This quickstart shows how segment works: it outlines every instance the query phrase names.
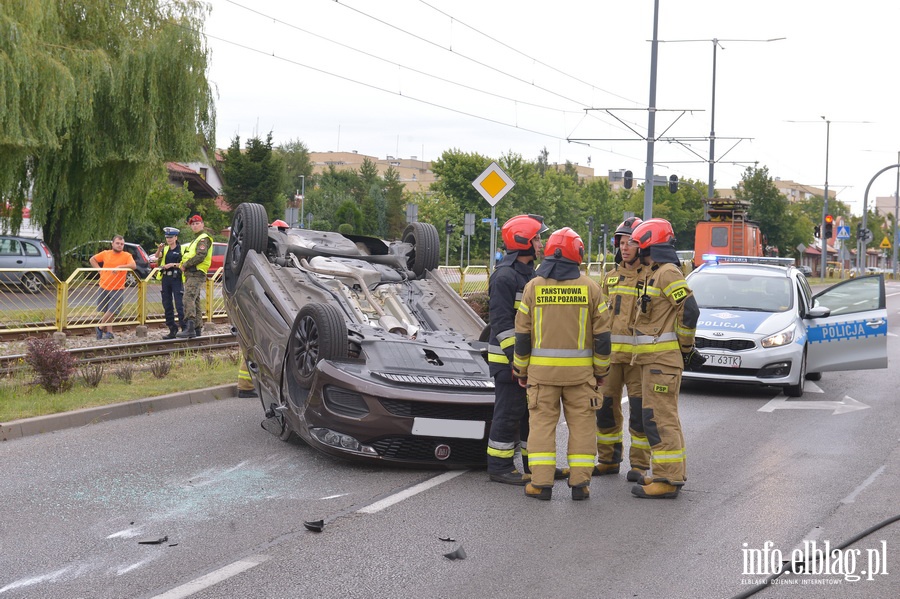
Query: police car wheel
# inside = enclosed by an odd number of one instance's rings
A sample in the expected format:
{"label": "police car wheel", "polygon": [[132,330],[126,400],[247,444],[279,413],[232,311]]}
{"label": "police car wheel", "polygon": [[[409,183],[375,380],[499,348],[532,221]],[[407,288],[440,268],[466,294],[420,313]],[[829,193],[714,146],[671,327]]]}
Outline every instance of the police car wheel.
{"label": "police car wheel", "polygon": [[813,372],[811,373],[807,373],[806,378],[806,380],[814,381],[818,381],[822,379],[822,373],[820,372]]}
{"label": "police car wheel", "polygon": [[806,378],[806,357],[807,359],[805,348],[801,360],[800,374],[796,385],[789,385],[784,388],[784,393],[789,397],[802,397],[804,390],[804,385]]}

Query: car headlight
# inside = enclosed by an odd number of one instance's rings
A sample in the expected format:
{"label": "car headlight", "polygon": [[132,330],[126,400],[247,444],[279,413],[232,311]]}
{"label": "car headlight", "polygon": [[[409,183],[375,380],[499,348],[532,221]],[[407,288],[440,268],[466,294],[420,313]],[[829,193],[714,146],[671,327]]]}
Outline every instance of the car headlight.
{"label": "car headlight", "polygon": [[763,338],[760,343],[765,348],[780,347],[791,343],[794,341],[796,333],[796,326],[794,324],[788,328],[773,335]]}

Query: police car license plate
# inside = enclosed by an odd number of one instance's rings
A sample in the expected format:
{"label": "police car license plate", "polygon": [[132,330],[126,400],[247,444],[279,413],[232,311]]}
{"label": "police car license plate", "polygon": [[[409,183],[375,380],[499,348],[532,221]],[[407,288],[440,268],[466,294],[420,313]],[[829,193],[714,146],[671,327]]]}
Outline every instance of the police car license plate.
{"label": "police car license plate", "polygon": [[476,439],[484,439],[486,423],[483,421],[469,421],[438,419],[415,417],[413,423],[412,434],[422,436],[446,437]]}
{"label": "police car license plate", "polygon": [[709,354],[703,353],[702,355],[707,358],[706,366],[728,367],[733,368],[741,368],[741,357],[739,356],[724,355],[718,354]]}

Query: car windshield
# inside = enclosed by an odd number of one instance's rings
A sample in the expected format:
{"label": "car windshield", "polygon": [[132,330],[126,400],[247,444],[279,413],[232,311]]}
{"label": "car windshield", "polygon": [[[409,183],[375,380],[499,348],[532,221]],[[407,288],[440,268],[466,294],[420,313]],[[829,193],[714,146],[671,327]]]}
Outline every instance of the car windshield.
{"label": "car windshield", "polygon": [[782,312],[791,308],[792,303],[790,279],[785,277],[759,276],[724,272],[720,270],[699,271],[690,278],[689,284],[700,308],[710,308],[758,311],[765,312]]}

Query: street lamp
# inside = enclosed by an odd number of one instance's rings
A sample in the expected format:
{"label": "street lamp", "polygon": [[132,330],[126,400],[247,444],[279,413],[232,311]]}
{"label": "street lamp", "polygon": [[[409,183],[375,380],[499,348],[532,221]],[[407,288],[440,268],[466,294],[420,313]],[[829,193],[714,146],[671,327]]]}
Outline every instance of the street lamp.
{"label": "street lamp", "polygon": [[717,59],[717,51],[718,47],[725,49],[720,42],[753,42],[764,43],[785,40],[785,37],[764,39],[720,39],[716,38],[706,39],[664,40],[658,40],[662,43],[699,42],[712,42],[713,51],[712,70],[711,120],[709,139],[709,155],[708,159],[709,173],[708,178],[707,201],[704,205],[704,220],[708,220],[708,209],[709,203],[714,196],[715,138],[716,140],[715,127],[716,85]]}
{"label": "street lamp", "polygon": [[301,189],[300,193],[301,205],[300,224],[300,228],[303,228],[304,216],[305,191],[305,175],[299,175],[301,182]]}

